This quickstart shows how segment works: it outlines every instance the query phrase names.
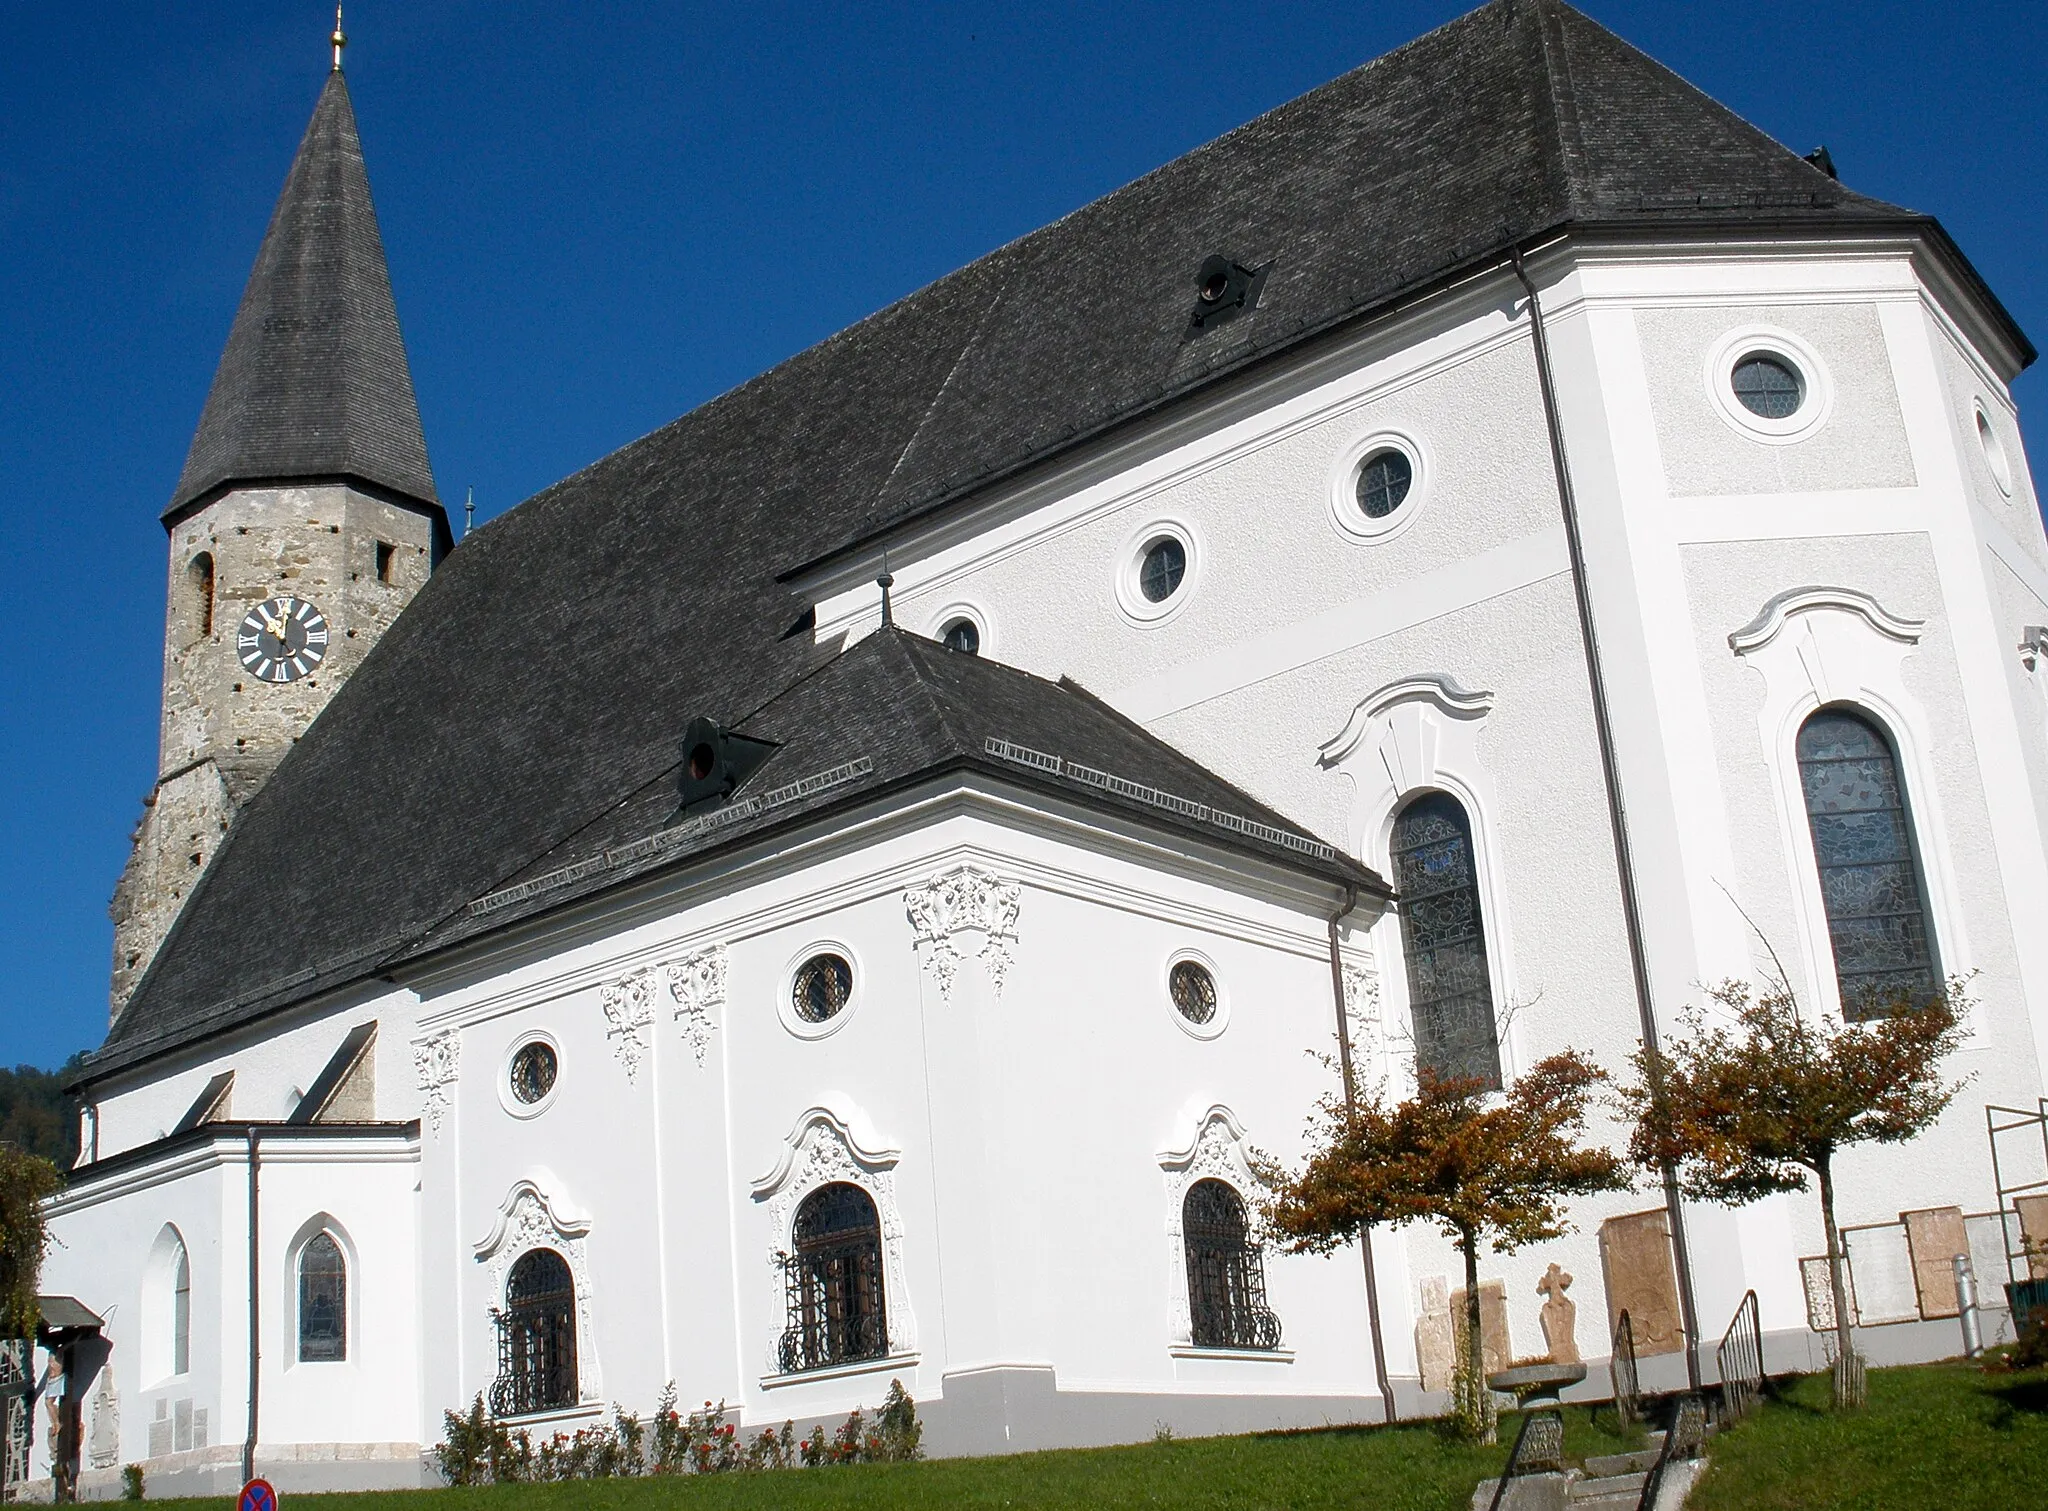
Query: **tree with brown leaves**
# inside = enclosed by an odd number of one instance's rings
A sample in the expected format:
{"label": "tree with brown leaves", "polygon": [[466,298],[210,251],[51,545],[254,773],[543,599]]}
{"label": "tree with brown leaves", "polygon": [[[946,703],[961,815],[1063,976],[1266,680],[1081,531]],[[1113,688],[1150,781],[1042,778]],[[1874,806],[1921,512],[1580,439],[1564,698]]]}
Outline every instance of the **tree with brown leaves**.
{"label": "tree with brown leaves", "polygon": [[0,1338],[33,1337],[38,1315],[36,1299],[46,1238],[42,1200],[62,1188],[62,1175],[51,1162],[0,1142]]}
{"label": "tree with brown leaves", "polygon": [[1791,989],[1780,979],[1759,994],[1747,983],[1729,982],[1709,994],[1726,1020],[1715,1021],[1697,1010],[1687,1015],[1688,1036],[1635,1054],[1636,1080],[1621,1092],[1635,1119],[1629,1155],[1645,1167],[1676,1166],[1686,1195],[1729,1205],[1744,1205],[1770,1194],[1806,1190],[1809,1174],[1818,1182],[1836,1324],[1835,1402],[1839,1408],[1860,1404],[1859,1373],[1853,1361],[1843,1253],[1835,1212],[1834,1159],[1855,1143],[1904,1143],[1932,1124],[1962,1088],[1943,1079],[1940,1064],[1960,1045],[1967,1002],[1958,982],[1930,1004],[1897,1003],[1890,1014],[1851,1024],[1803,1015]]}
{"label": "tree with brown leaves", "polygon": [[[1433,1223],[1454,1241],[1463,1259],[1466,1279],[1463,1375],[1483,1403],[1478,1264],[1482,1243],[1504,1253],[1567,1232],[1563,1198],[1627,1187],[1625,1166],[1613,1153],[1582,1143],[1587,1105],[1607,1074],[1575,1051],[1546,1058],[1518,1077],[1502,1097],[1475,1078],[1437,1077],[1425,1070],[1413,1095],[1399,1102],[1361,1099],[1354,1109],[1333,1096],[1321,1104],[1311,1136],[1313,1151],[1299,1175],[1269,1164],[1262,1172],[1270,1188],[1264,1210],[1270,1228],[1295,1252],[1328,1253],[1375,1224]],[[1492,1413],[1460,1411],[1466,1426],[1484,1441],[1494,1441]]]}

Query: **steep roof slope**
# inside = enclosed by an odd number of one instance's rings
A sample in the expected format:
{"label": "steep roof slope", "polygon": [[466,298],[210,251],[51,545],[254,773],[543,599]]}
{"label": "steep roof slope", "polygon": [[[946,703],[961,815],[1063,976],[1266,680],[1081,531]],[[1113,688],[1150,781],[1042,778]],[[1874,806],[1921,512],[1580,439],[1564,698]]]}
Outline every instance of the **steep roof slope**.
{"label": "steep roof slope", "polygon": [[[1506,244],[1581,225],[1939,228],[1841,186],[1569,7],[1552,0],[1497,0],[926,288],[534,497],[462,543],[244,811],[109,1038],[118,1059],[182,1040],[443,940],[468,903],[574,848],[576,837],[661,820],[632,806],[669,771],[690,718],[746,719],[824,662],[776,577],[893,521],[949,504],[986,483],[1495,256]],[[1189,336],[1194,270],[1215,250],[1272,267],[1256,310],[1207,334]]]}
{"label": "steep roof slope", "polygon": [[176,490],[164,516],[169,523],[224,483],[345,477],[439,508],[348,90],[338,67],[330,73],[287,177],[247,284]]}

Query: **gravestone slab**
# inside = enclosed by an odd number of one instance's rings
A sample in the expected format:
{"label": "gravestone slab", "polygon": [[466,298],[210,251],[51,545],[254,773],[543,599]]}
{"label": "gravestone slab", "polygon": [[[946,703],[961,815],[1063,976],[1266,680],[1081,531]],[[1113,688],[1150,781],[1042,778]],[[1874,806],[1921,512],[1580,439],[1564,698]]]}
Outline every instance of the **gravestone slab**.
{"label": "gravestone slab", "polygon": [[2048,1278],[2048,1193],[2016,1197],[2013,1204],[2018,1214],[2021,1237],[2028,1254],[2028,1277],[2035,1279]]}
{"label": "gravestone slab", "polygon": [[1673,1260],[1666,1211],[1659,1209],[1606,1219],[1600,1227],[1600,1248],[1609,1315],[1610,1337],[1623,1310],[1629,1312],[1636,1355],[1642,1357],[1683,1351],[1684,1341],[1676,1273]]}
{"label": "gravestone slab", "polygon": [[1959,1310],[1953,1267],[1954,1256],[1970,1253],[1962,1210],[1959,1206],[1901,1212],[1910,1255],[1920,1318],[1927,1319],[1957,1317]]}
{"label": "gravestone slab", "polygon": [[[1512,1357],[1505,1286],[1504,1280],[1481,1281],[1479,1290],[1481,1346],[1483,1373],[1490,1374],[1506,1369]],[[1466,1291],[1461,1287],[1450,1295],[1450,1307],[1455,1347],[1462,1353],[1465,1346],[1466,1310]]]}
{"label": "gravestone slab", "polygon": [[1419,1374],[1424,1391],[1447,1391],[1451,1389],[1454,1363],[1454,1348],[1447,1279],[1442,1274],[1423,1277],[1420,1287],[1420,1308],[1415,1327]]}

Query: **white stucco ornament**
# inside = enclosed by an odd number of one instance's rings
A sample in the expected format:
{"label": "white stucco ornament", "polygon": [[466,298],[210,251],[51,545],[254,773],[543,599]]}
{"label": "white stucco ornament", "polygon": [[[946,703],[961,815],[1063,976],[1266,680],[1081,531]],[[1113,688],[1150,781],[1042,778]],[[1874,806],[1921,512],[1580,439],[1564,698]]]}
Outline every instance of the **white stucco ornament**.
{"label": "white stucco ornament", "polygon": [[[979,957],[988,974],[993,993],[998,997],[1013,959],[1022,884],[1004,879],[970,864],[964,864],[904,893],[906,910],[916,940],[939,985],[942,998],[948,1000],[961,961]],[[962,948],[961,937],[980,935],[981,945],[972,957]]]}
{"label": "white stucco ornament", "polygon": [[413,1056],[417,1088],[423,1095],[423,1113],[431,1130],[438,1134],[452,1099],[460,1068],[460,1041],[457,1031],[451,1027],[414,1046]]}
{"label": "white stucco ornament", "polygon": [[654,1018],[654,986],[652,969],[643,969],[604,986],[601,997],[601,1006],[608,1025],[607,1036],[631,1084],[635,1082],[641,1061],[651,1046],[651,1030]]}
{"label": "white stucco ornament", "polygon": [[668,964],[662,968],[674,1020],[679,1024],[684,1043],[691,1049],[700,1068],[704,1065],[711,1035],[716,1027],[716,1014],[725,1005],[727,985],[727,955],[723,945],[713,945]]}

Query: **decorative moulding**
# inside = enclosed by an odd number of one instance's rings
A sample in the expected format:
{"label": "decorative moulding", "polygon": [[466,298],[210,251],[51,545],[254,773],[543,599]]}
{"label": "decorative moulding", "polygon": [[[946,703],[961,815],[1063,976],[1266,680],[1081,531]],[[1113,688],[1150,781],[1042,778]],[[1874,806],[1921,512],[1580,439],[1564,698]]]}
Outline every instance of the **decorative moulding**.
{"label": "decorative moulding", "polygon": [[532,1245],[517,1242],[522,1237],[549,1234],[562,1241],[584,1238],[591,1226],[591,1220],[565,1204],[557,1204],[546,1188],[556,1182],[544,1171],[541,1178],[526,1177],[514,1183],[500,1205],[499,1212],[489,1233],[472,1247],[479,1260],[487,1261],[513,1246],[523,1249]]}
{"label": "decorative moulding", "polygon": [[1022,884],[1004,879],[973,865],[964,864],[904,893],[906,912],[922,955],[932,969],[944,1000],[949,1000],[960,963],[971,956],[960,947],[960,936],[980,934],[982,943],[975,953],[988,973],[993,993],[999,998],[1006,975],[1013,961]]}
{"label": "decorative moulding", "polygon": [[413,1055],[417,1089],[423,1094],[423,1112],[431,1130],[437,1135],[453,1099],[453,1089],[460,1073],[460,1039],[457,1031],[451,1027],[414,1046]]}
{"label": "decorative moulding", "polygon": [[715,1030],[717,1014],[725,1005],[727,988],[727,954],[724,945],[712,945],[661,967],[673,1005],[672,1016],[679,1025],[685,1044],[692,1050],[699,1068],[703,1068],[711,1034]]}
{"label": "decorative moulding", "polygon": [[2032,625],[2025,627],[2022,638],[2017,648],[2028,672],[2035,671],[2042,660],[2048,657],[2048,627]]}
{"label": "decorative moulding", "polygon": [[1405,678],[1381,687],[1356,705],[1343,728],[1319,748],[1318,761],[1324,767],[1336,766],[1351,755],[1377,719],[1399,704],[1418,700],[1430,702],[1447,717],[1462,720],[1477,720],[1493,707],[1494,696],[1491,692],[1467,690],[1446,673]]}
{"label": "decorative moulding", "polygon": [[770,1199],[788,1184],[814,1131],[824,1128],[845,1148],[849,1156],[870,1170],[891,1170],[901,1159],[901,1149],[886,1144],[875,1132],[864,1115],[841,1101],[839,1107],[820,1105],[806,1109],[794,1122],[773,1169],[751,1181],[751,1193],[756,1200]]}
{"label": "decorative moulding", "polygon": [[604,986],[601,995],[602,1010],[607,1022],[607,1037],[626,1074],[629,1084],[635,1083],[642,1059],[650,1049],[654,1016],[654,983],[652,970],[641,970]]}
{"label": "decorative moulding", "polygon": [[1890,612],[1869,595],[1853,588],[1813,586],[1789,590],[1772,597],[1750,623],[1731,633],[1727,639],[1733,653],[1743,656],[1771,644],[1794,617],[1818,610],[1837,610],[1862,617],[1874,631],[1902,644],[1916,645],[1927,621],[1903,618]]}

